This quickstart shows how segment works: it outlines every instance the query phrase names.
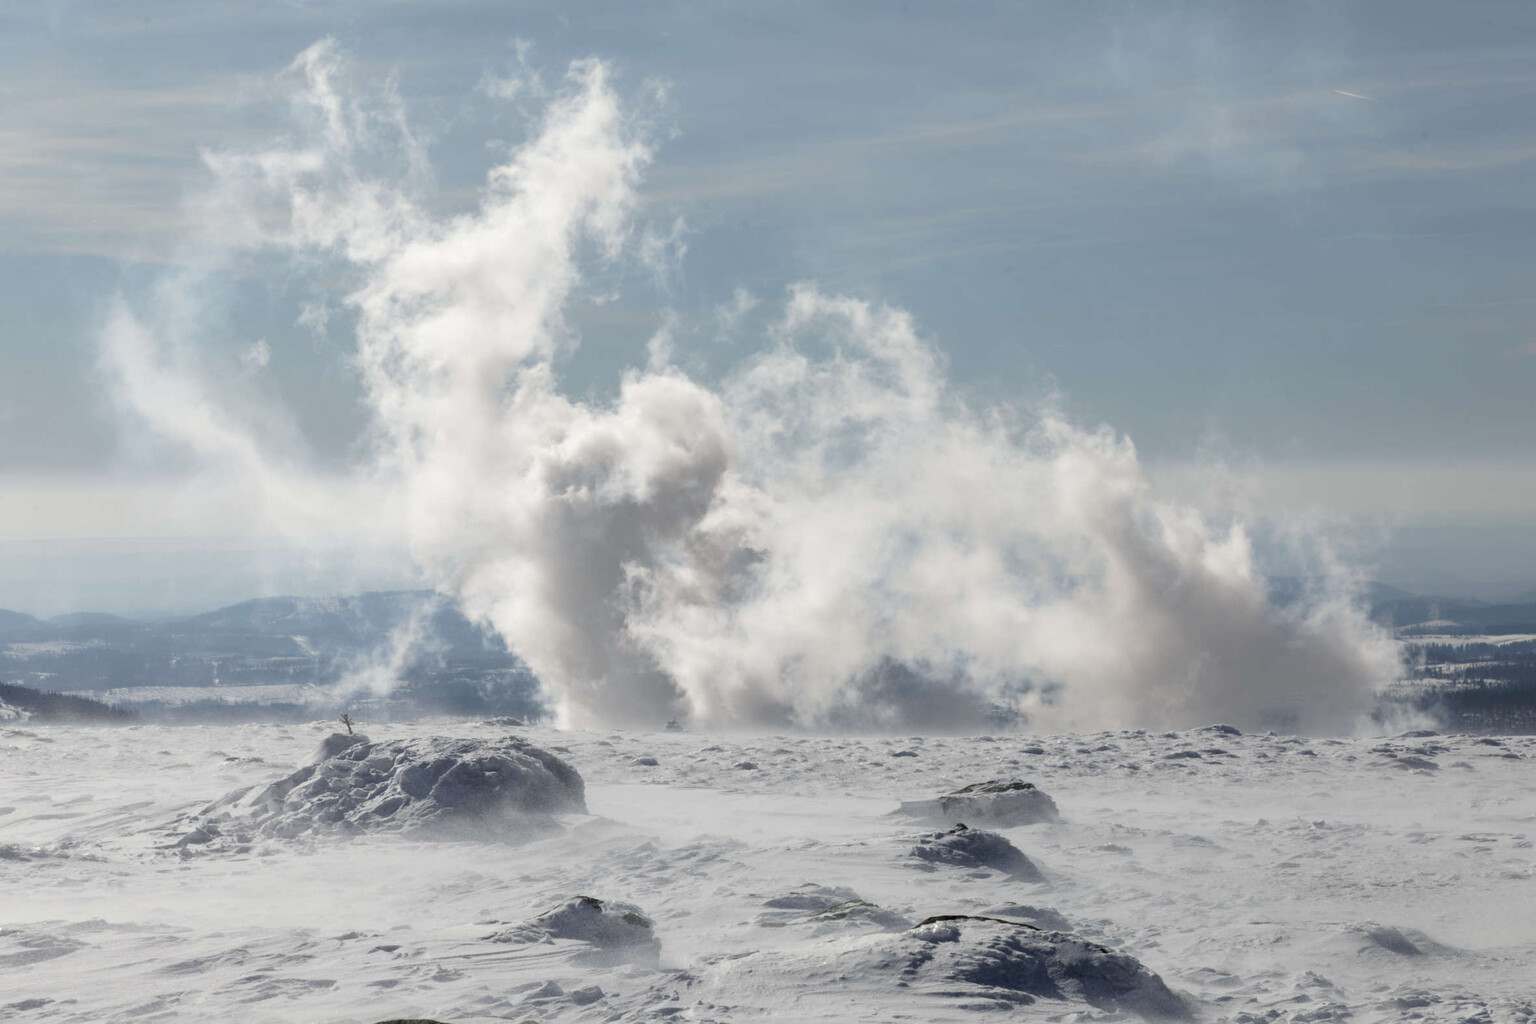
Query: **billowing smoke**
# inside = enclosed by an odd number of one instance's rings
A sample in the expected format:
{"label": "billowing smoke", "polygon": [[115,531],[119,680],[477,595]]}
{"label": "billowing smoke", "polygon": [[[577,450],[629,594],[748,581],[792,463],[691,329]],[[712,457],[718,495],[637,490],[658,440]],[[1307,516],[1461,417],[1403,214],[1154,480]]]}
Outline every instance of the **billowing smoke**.
{"label": "billowing smoke", "polygon": [[[355,322],[355,357],[376,432],[368,483],[403,500],[412,551],[432,583],[496,629],[539,676],[565,722],[655,726],[673,717],[695,724],[953,730],[1026,719],[1045,727],[1184,726],[1216,721],[1317,731],[1349,729],[1392,668],[1392,651],[1346,598],[1324,591],[1282,610],[1271,605],[1246,531],[1156,497],[1130,442],[1107,428],[1083,430],[1053,412],[977,406],[947,383],[943,358],[902,311],[800,285],[791,291],[763,349],[716,384],[700,383],[668,362],[670,345],[636,340],[636,363],[611,401],[579,400],[562,391],[556,367],[575,337],[564,320],[588,261],[626,259],[641,176],[653,151],[599,61],[575,63],[523,143],[489,174],[477,210],[434,218],[420,199],[420,155],[402,119],[343,96],[339,56],[321,43],[290,68],[314,131],[305,139],[263,152],[209,159],[220,183],[211,200],[234,247],[309,262],[341,260],[358,282],[344,298]],[[208,423],[235,460],[271,471],[264,443],[244,437],[206,400],[195,417],[143,409],[159,429],[205,451]],[[128,403],[143,406],[168,390],[159,376],[151,396],[134,379],[152,329],[119,318],[109,339]],[[364,170],[387,136],[405,152],[400,182]]]}

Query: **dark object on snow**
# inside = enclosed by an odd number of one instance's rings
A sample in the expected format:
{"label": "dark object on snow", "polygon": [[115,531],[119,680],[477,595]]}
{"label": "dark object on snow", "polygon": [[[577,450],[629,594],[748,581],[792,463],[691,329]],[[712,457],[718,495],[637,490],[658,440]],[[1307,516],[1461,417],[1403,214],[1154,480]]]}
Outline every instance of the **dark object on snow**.
{"label": "dark object on snow", "polygon": [[315,833],[401,832],[451,838],[509,838],[553,823],[551,815],[564,812],[585,813],[584,785],[577,771],[556,756],[516,736],[486,742],[438,737],[373,743],[365,736],[336,733],[321,743],[315,762],[257,792],[238,790],[204,811],[228,834],[244,823],[252,831],[269,836],[286,837]]}
{"label": "dark object on snow", "polygon": [[903,802],[895,813],[900,815],[949,824],[971,822],[994,827],[1010,827],[1044,822],[1051,823],[1059,821],[1059,813],[1053,799],[1030,783],[1015,779],[988,781],[969,785],[933,800]]}
{"label": "dark object on snow", "polygon": [[665,727],[665,731],[670,732],[683,732],[684,730],[682,726],[676,718],[668,721]]}
{"label": "dark object on snow", "polygon": [[1020,881],[1039,882],[1046,881],[1038,868],[1016,847],[1004,837],[998,834],[958,824],[949,830],[920,837],[910,851],[910,855],[929,864],[944,864],[964,868],[997,870]]}
{"label": "dark object on snow", "polygon": [[1155,1020],[1190,1020],[1190,1008],[1154,973],[1133,958],[1065,932],[1041,930],[1029,925],[997,919],[964,915],[946,915],[927,919],[906,934],[917,941],[902,975],[910,984],[923,982],[926,976],[945,983],[959,982],[977,986],[977,995],[989,996],[1001,1004],[1026,1005],[1044,999],[1083,1001],[1101,1010],[1134,1013]]}

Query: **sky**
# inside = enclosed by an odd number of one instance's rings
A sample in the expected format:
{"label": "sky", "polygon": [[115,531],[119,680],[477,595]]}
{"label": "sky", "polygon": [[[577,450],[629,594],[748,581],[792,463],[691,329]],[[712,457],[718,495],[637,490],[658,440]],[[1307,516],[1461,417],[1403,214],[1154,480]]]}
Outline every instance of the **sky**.
{"label": "sky", "polygon": [[[980,403],[1052,404],[1077,423],[1122,431],[1162,486],[1218,513],[1235,505],[1273,521],[1327,521],[1349,536],[1367,574],[1413,589],[1503,598],[1536,588],[1536,459],[1531,444],[1536,376],[1536,195],[1536,8],[1516,3],[986,3],[964,4],[70,3],[0,5],[0,606],[48,615],[87,608],[137,614],[190,610],[261,593],[409,584],[409,560],[330,537],[289,545],[126,417],[101,358],[114,300],[141,296],[199,259],[188,239],[219,232],[206,203],[211,155],[258,147],[292,129],[281,72],[318,39],[332,38],[362,80],[387,83],[413,128],[433,209],[445,216],[470,209],[487,170],[526,134],[534,100],[505,94],[512,80],[558,80],[571,60],[600,56],[657,143],[637,193],[643,231],[675,258],[664,276],[635,259],[605,266],[570,315],[579,338],[556,367],[569,392],[609,396],[666,323],[691,373],[718,377],[752,351],[796,282],[906,309],[947,360],[948,377]],[[219,316],[206,318],[204,343],[253,366],[317,466],[356,459],[367,419],[347,346],[314,327],[292,269],[255,262],[195,268]]]}

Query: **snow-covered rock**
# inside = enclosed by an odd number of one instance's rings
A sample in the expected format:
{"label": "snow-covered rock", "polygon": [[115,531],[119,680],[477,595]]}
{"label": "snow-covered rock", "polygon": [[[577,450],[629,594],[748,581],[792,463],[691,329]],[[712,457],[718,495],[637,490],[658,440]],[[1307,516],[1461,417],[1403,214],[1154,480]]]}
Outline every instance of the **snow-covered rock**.
{"label": "snow-covered rock", "polygon": [[525,922],[491,936],[491,941],[507,943],[535,943],[564,939],[581,941],[601,950],[627,951],[654,956],[660,952],[660,942],[654,931],[654,921],[637,906],[624,902],[598,899],[590,896],[577,896]]}
{"label": "snow-covered rock", "polygon": [[972,784],[935,799],[903,802],[895,813],[904,816],[937,823],[980,825],[995,827],[1010,827],[1046,822],[1053,823],[1060,820],[1057,807],[1053,799],[1031,783],[1016,779],[999,779]]}
{"label": "snow-covered rock", "polygon": [[508,838],[551,821],[550,815],[564,812],[585,813],[584,785],[577,771],[558,757],[518,737],[484,741],[434,737],[373,743],[364,735],[335,734],[321,743],[314,762],[263,789],[236,791],[205,810],[205,820],[185,839],[194,844],[208,841],[201,837],[245,830],[267,836],[287,837],[326,832],[399,832],[447,837]]}
{"label": "snow-covered rock", "polygon": [[1084,1002],[1100,1010],[1134,1013],[1155,1020],[1189,1020],[1190,1009],[1159,977],[1134,958],[1068,933],[1041,930],[1011,921],[957,915],[928,918],[903,937],[909,959],[902,973],[918,983],[930,979],[943,983],[956,982],[975,987],[975,994],[996,1000],[1000,1004],[1029,1004],[1041,999]]}
{"label": "snow-covered rock", "polygon": [[942,832],[937,832],[920,837],[910,851],[911,856],[923,862],[924,867],[935,864],[944,864],[963,868],[995,870],[1021,881],[1041,882],[1045,880],[1037,867],[1016,847],[1003,836],[984,830],[970,828],[962,824]]}
{"label": "snow-covered rock", "polygon": [[1040,1015],[1029,1019],[1072,1020],[1085,1011],[1132,1015],[1155,1021],[1192,1020],[1191,1006],[1137,959],[1070,933],[1038,929],[1022,922],[969,915],[946,915],[928,918],[912,929],[894,935],[874,935],[808,950],[772,949],[720,959],[702,973],[703,998],[718,1005],[749,1003],[782,1019],[795,1019],[793,1001],[803,992],[815,992],[817,1004],[879,1005],[898,997],[904,1014],[916,1019],[958,1019],[944,1011],[1016,1010],[1027,1006]]}
{"label": "snow-covered rock", "polygon": [[12,706],[0,700],[0,722],[8,722],[12,723],[23,722],[31,717],[29,712]]}

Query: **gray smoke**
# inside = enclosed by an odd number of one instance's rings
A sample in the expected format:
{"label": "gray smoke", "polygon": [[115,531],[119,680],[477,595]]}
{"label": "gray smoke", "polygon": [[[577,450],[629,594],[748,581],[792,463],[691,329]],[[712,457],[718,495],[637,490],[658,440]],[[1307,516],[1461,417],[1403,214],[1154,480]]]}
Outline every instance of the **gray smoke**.
{"label": "gray smoke", "polygon": [[[977,406],[947,383],[943,359],[903,311],[801,285],[790,291],[763,352],[711,387],[669,364],[670,339],[636,340],[636,363],[611,402],[580,401],[561,391],[555,365],[573,340],[564,315],[582,281],[582,258],[620,259],[630,244],[638,184],[653,151],[597,60],[575,63],[524,143],[489,174],[475,212],[436,219],[417,196],[423,176],[413,155],[396,181],[364,172],[382,137],[415,154],[398,112],[343,95],[344,61],[322,42],[288,70],[312,133],[267,151],[210,159],[219,183],[205,203],[224,218],[233,249],[344,262],[359,282],[344,298],[355,318],[356,359],[375,426],[376,460],[345,486],[398,503],[414,555],[432,583],[496,629],[541,678],[565,723],[657,725],[674,716],[698,724],[962,729],[1021,715],[1047,727],[1182,726],[1218,721],[1319,731],[1350,729],[1393,666],[1392,649],[1341,590],[1280,610],[1270,604],[1243,525],[1214,526],[1194,510],[1157,497],[1130,442],[1107,428],[1082,429],[1055,413]],[[256,419],[237,422],[149,324],[120,309],[105,344],[125,402],[161,432],[230,468],[275,482],[294,478]],[[187,396],[196,415],[166,415],[165,397]]]}

